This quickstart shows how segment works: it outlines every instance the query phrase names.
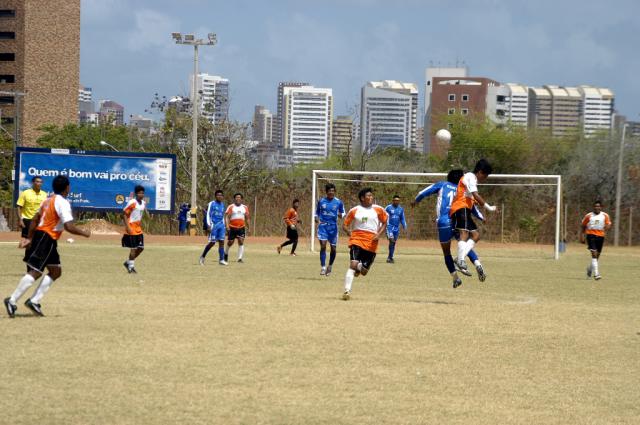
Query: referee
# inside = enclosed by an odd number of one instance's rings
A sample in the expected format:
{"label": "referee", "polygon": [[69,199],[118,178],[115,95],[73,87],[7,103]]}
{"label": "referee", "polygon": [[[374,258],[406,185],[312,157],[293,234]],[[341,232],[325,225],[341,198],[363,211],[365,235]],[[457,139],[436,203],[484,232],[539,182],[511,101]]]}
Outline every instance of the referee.
{"label": "referee", "polygon": [[21,193],[16,203],[17,207],[18,225],[21,230],[21,235],[22,239],[21,244],[27,239],[31,222],[34,217],[38,212],[42,203],[48,196],[47,192],[41,190],[42,184],[43,182],[41,177],[36,176],[32,178],[32,188],[26,190]]}

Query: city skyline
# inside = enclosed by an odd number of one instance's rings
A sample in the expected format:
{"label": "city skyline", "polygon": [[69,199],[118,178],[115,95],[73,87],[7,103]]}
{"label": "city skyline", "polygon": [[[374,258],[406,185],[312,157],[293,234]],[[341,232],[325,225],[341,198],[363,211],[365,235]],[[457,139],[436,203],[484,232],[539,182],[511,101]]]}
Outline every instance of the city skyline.
{"label": "city skyline", "polygon": [[335,114],[344,114],[359,103],[359,92],[364,82],[391,79],[416,83],[420,89],[420,109],[424,104],[424,70],[429,65],[451,65],[465,61],[473,75],[533,86],[552,84],[564,86],[590,85],[609,88],[616,93],[616,110],[632,119],[638,118],[640,90],[634,71],[640,68],[640,59],[632,55],[635,30],[633,18],[640,9],[634,1],[616,1],[616,6],[584,4],[573,0],[565,2],[507,3],[487,0],[461,2],[454,7],[440,7],[436,1],[400,1],[403,7],[388,9],[383,1],[371,0],[328,1],[319,6],[306,2],[281,1],[267,4],[247,1],[216,5],[200,0],[177,2],[141,0],[133,4],[124,0],[82,0],[81,82],[94,88],[94,98],[117,99],[132,114],[143,113],[156,92],[163,95],[188,94],[193,52],[175,45],[169,36],[172,31],[192,32],[201,37],[212,31],[218,34],[219,45],[201,51],[200,71],[223,76],[232,82],[230,118],[250,122],[256,103],[275,111],[274,89],[280,81],[307,81],[317,87],[331,87],[334,92]]}

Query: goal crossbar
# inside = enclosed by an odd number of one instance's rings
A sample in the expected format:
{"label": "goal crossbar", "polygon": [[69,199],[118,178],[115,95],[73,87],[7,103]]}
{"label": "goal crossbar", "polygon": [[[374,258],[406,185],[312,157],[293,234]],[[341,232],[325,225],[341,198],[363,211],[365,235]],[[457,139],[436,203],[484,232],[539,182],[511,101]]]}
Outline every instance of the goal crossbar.
{"label": "goal crossbar", "polygon": [[[311,221],[310,248],[312,252],[315,251],[316,225],[315,220],[317,200],[317,183],[319,179],[326,180],[325,175],[344,176],[383,176],[406,177],[432,177],[445,178],[448,174],[442,173],[393,172],[367,171],[322,170],[312,170],[312,194]],[[554,245],[554,258],[558,261],[560,252],[560,225],[561,217],[560,213],[561,207],[562,179],[561,175],[510,174],[491,174],[488,180],[511,180],[515,179],[552,181],[554,183],[544,184],[557,186],[556,195],[556,211]],[[418,184],[410,182],[397,182],[401,184]],[[495,185],[490,182],[485,185]],[[530,184],[533,185],[544,185],[542,184]],[[524,183],[521,185],[525,186],[528,184]],[[338,180],[348,180],[346,179],[335,179]]]}

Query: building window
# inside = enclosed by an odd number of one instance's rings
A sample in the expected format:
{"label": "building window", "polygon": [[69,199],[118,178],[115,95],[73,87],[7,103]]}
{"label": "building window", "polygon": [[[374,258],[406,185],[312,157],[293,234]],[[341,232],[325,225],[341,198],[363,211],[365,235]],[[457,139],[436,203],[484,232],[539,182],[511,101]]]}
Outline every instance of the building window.
{"label": "building window", "polygon": [[15,76],[13,75],[7,74],[9,75],[0,75],[0,84],[10,84],[15,83]]}
{"label": "building window", "polygon": [[462,108],[461,110],[461,114],[464,115],[468,115],[469,111],[469,109],[467,108]]}
{"label": "building window", "polygon": [[0,96],[0,105],[14,104],[14,97],[12,96]]}
{"label": "building window", "polygon": [[454,94],[449,94],[448,96],[448,100],[451,101],[455,101],[456,99],[456,95]]}
{"label": "building window", "polygon": [[462,97],[462,101],[465,102],[469,101],[469,95],[467,94],[463,94]]}
{"label": "building window", "polygon": [[447,126],[449,130],[452,130],[453,128],[453,123],[448,123]]}
{"label": "building window", "polygon": [[17,15],[16,14],[15,10],[9,9],[0,9],[0,18],[13,18]]}
{"label": "building window", "polygon": [[0,53],[0,61],[15,61],[15,53]]}
{"label": "building window", "polygon": [[455,108],[449,108],[448,111],[448,115],[454,115],[455,113]]}
{"label": "building window", "polygon": [[0,33],[0,40],[11,40],[15,39],[15,32],[7,32],[3,31],[1,32]]}

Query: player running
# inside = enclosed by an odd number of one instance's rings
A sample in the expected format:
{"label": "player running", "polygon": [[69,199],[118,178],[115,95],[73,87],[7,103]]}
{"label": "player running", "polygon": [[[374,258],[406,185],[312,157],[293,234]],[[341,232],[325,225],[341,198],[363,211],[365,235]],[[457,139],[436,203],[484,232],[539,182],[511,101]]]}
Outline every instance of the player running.
{"label": "player running", "polygon": [[277,246],[277,251],[279,255],[283,247],[288,245],[292,245],[290,253],[291,256],[296,256],[295,251],[297,247],[298,239],[298,231],[297,226],[301,223],[298,212],[299,207],[299,203],[300,203],[298,199],[294,199],[292,203],[292,207],[287,210],[283,219],[287,227],[286,234],[287,240],[281,244]]}
{"label": "player running", "polygon": [[599,272],[599,258],[604,244],[605,234],[611,227],[612,223],[608,214],[602,211],[602,201],[596,200],[593,206],[593,212],[586,214],[581,224],[580,242],[585,244],[585,234],[588,248],[591,253],[591,262],[587,269],[587,277],[590,279],[592,275],[596,281],[602,278]]}
{"label": "player running", "polygon": [[393,195],[392,202],[384,209],[388,216],[387,228],[386,230],[389,243],[389,251],[386,263],[394,263],[394,257],[395,247],[399,236],[400,224],[405,231],[407,227],[405,216],[404,209],[400,204],[400,199],[399,195]]}
{"label": "player running", "polygon": [[224,201],[223,190],[215,190],[215,200],[211,201],[208,205],[205,217],[205,225],[209,233],[208,242],[203,251],[199,259],[199,264],[204,265],[206,256],[211,248],[218,242],[219,265],[226,265],[224,245],[226,227],[224,219],[226,208]]}
{"label": "player running", "polygon": [[237,262],[243,263],[244,241],[249,224],[250,215],[248,207],[242,203],[243,199],[243,195],[237,192],[234,196],[234,203],[229,205],[225,213],[224,218],[228,236],[227,235],[228,240],[224,252],[224,263],[220,263],[227,266],[228,262],[228,253],[230,248],[233,244],[236,238],[239,246]]}
{"label": "player running", "polygon": [[[490,212],[495,212],[498,208],[485,202],[478,192],[477,184],[485,181],[492,172],[492,168],[489,162],[485,159],[480,159],[476,164],[473,172],[468,172],[460,179],[455,196],[451,205],[451,209],[449,214],[452,220],[452,225],[455,230],[459,231],[460,239],[458,242],[458,255],[457,264],[462,272],[468,271],[466,263],[464,259],[480,239],[480,234],[478,229],[472,218],[473,212],[473,208],[476,203]],[[482,266],[476,266],[479,275],[485,275]]]}
{"label": "player running", "polygon": [[134,188],[135,196],[127,202],[123,210],[123,219],[125,226],[125,233],[122,238],[122,247],[129,248],[130,250],[128,259],[123,264],[128,273],[137,273],[135,266],[135,259],[144,251],[144,237],[141,225],[142,218],[146,208],[146,203],[144,199],[145,191],[144,186],[138,185]]}
{"label": "player running", "polygon": [[372,188],[364,188],[357,194],[361,204],[353,208],[349,211],[343,223],[343,230],[349,235],[350,261],[350,266],[345,276],[344,292],[342,298],[345,302],[350,299],[353,279],[359,275],[365,276],[371,268],[375,258],[379,239],[387,227],[388,216],[383,208],[373,203],[374,199]]}
{"label": "player running", "polygon": [[80,229],[73,224],[73,217],[70,203],[66,198],[70,191],[70,182],[66,176],[56,176],[53,181],[53,194],[43,202],[32,220],[25,244],[27,248],[24,260],[29,268],[29,272],[23,276],[11,296],[4,299],[4,304],[9,317],[14,318],[17,308],[17,302],[24,294],[44,273],[45,267],[48,272],[42,279],[34,294],[25,301],[25,306],[38,316],[44,316],[40,303],[44,296],[51,286],[61,275],[62,267],[57,247],[57,241],[65,229],[70,233],[90,238],[90,232]]}
{"label": "player running", "polygon": [[[456,236],[449,216],[451,205],[457,190],[457,184],[464,175],[463,170],[452,170],[448,173],[446,181],[440,181],[433,184],[420,191],[410,206],[414,207],[426,197],[437,194],[436,213],[436,222],[438,230],[438,235],[442,250],[446,267],[453,279],[453,288],[456,288],[462,284],[462,281],[457,274],[454,260],[451,254],[451,240]],[[478,273],[478,279],[483,282],[486,278],[483,268],[474,250],[470,249],[468,256],[475,266]],[[479,211],[474,207],[472,211],[481,221],[483,218]],[[471,273],[467,270],[459,270],[470,277]]]}
{"label": "player running", "polygon": [[[320,251],[321,275],[329,276],[332,270],[332,266],[336,257],[336,250],[338,239],[338,219],[343,217],[345,212],[343,202],[335,196],[336,192],[336,188],[334,184],[328,182],[325,186],[326,196],[320,199],[318,202],[315,214],[315,220],[318,225],[317,236],[321,247]],[[330,253],[329,266],[326,268],[326,247],[328,242],[330,245]]]}

